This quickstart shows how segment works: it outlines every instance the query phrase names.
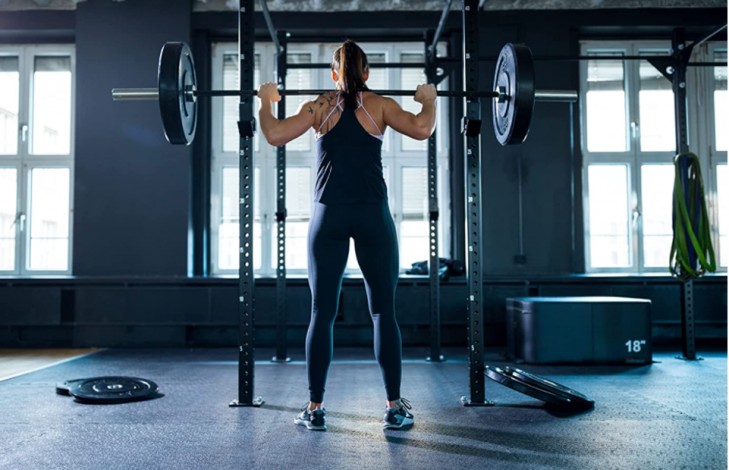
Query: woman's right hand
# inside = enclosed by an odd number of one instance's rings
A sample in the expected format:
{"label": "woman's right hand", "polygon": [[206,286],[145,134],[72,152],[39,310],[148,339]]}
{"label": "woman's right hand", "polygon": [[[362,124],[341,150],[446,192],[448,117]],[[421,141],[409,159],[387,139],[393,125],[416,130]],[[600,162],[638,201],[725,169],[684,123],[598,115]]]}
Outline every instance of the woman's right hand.
{"label": "woman's right hand", "polygon": [[414,97],[414,100],[422,104],[428,101],[434,101],[437,96],[436,87],[432,84],[422,84],[417,86]]}
{"label": "woman's right hand", "polygon": [[281,98],[276,84],[271,82],[267,82],[260,85],[257,94],[258,98],[262,101],[280,102]]}

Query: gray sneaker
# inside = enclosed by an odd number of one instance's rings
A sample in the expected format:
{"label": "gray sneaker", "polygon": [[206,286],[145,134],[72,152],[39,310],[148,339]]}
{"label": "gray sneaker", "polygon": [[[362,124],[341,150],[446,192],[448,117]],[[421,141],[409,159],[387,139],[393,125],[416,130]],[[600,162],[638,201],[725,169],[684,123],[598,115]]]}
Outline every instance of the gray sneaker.
{"label": "gray sneaker", "polygon": [[414,417],[408,410],[412,409],[412,407],[408,400],[401,398],[396,401],[399,407],[393,408],[388,408],[383,421],[383,428],[390,429],[400,429],[414,425]]}
{"label": "gray sneaker", "polygon": [[311,411],[308,408],[308,402],[302,410],[302,413],[294,420],[295,424],[305,426],[310,430],[324,431],[327,429],[326,424],[326,410],[322,408],[322,409]]}

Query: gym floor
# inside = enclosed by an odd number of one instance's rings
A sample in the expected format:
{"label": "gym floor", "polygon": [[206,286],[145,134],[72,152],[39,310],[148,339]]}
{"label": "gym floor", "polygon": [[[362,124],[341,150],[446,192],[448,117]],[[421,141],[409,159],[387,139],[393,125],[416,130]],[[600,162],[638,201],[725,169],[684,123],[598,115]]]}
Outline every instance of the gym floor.
{"label": "gym floor", "polygon": [[[0,468],[18,469],[57,468],[257,468],[454,468],[570,468],[727,469],[727,351],[699,351],[704,360],[689,362],[675,359],[676,351],[657,352],[651,366],[519,366],[526,370],[553,380],[581,392],[597,402],[593,410],[572,414],[546,408],[542,403],[488,380],[485,395],[497,404],[492,407],[462,407],[458,398],[468,394],[468,366],[463,349],[445,350],[447,362],[435,364],[424,362],[425,349],[406,349],[403,367],[403,395],[412,401],[416,424],[408,431],[383,431],[380,424],[384,408],[382,380],[370,349],[336,349],[324,404],[328,411],[328,432],[313,432],[292,423],[307,398],[305,365],[302,351],[290,351],[294,360],[286,365],[267,361],[273,351],[256,350],[255,390],[266,402],[261,408],[229,408],[228,403],[237,397],[237,355],[235,349],[175,350],[103,350],[0,382]],[[163,396],[149,401],[111,405],[87,405],[55,393],[54,385],[65,380],[104,375],[136,376],[156,381]],[[485,358],[488,365],[508,365],[494,353]]]}

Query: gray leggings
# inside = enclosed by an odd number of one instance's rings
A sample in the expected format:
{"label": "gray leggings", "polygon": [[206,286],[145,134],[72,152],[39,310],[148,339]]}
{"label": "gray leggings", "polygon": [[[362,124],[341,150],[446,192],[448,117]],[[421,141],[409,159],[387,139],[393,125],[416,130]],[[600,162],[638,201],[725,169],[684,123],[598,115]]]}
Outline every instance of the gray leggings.
{"label": "gray leggings", "polygon": [[326,205],[315,202],[309,229],[308,246],[308,267],[309,283],[312,295],[312,313],[306,340],[306,354],[310,396],[310,401],[317,403],[323,402],[326,380],[333,353],[333,328],[336,315],[343,273],[345,269],[349,251],[349,238],[354,239],[356,256],[364,277],[369,309],[374,325],[374,352],[381,369],[388,401],[400,398],[401,371],[401,335],[395,316],[394,299],[399,269],[399,259],[396,230],[386,201],[373,204]]}

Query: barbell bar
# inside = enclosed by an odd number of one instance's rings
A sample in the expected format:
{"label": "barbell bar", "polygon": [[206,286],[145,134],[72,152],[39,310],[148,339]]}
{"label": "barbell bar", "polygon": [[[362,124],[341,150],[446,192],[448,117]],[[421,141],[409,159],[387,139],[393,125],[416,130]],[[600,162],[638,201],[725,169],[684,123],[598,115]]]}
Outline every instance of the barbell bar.
{"label": "barbell bar", "polygon": [[[159,88],[113,88],[110,93],[114,101],[136,101],[155,100],[159,99]],[[259,94],[256,90],[245,91],[235,90],[190,90],[183,91],[186,97],[235,96],[249,96]],[[534,100],[539,101],[575,101],[578,94],[572,91],[550,90],[539,90],[534,93]],[[333,90],[315,89],[305,90],[278,90],[282,96],[320,96]],[[415,92],[411,90],[369,90],[379,95],[392,96],[414,96]],[[507,98],[506,94],[495,91],[479,91],[472,95],[478,98],[498,98],[502,100]],[[469,95],[465,91],[439,90],[438,96],[450,98],[464,98]]]}
{"label": "barbell bar", "polygon": [[[112,93],[113,101],[155,100],[159,100],[159,92],[157,88],[113,88]],[[232,90],[190,90],[183,91],[186,97],[233,97],[257,95],[257,90],[246,91]],[[535,91],[535,101],[569,102],[577,100],[577,93],[573,91],[547,90]],[[332,91],[331,89],[285,89],[278,92],[284,96],[300,96],[304,95],[315,96],[321,95]],[[414,96],[415,92],[411,90],[369,90],[379,95],[392,96]],[[438,97],[459,98],[467,97],[468,93],[461,91],[437,91]],[[495,91],[474,92],[473,97],[482,97],[506,99],[506,95]]]}
{"label": "barbell bar", "polygon": [[[497,140],[503,145],[521,144],[526,138],[530,125],[534,101],[561,102],[577,101],[576,91],[546,90],[534,90],[534,68],[531,52],[526,45],[506,43],[498,56],[492,90],[469,93],[461,91],[438,91],[438,96],[452,98],[493,98],[493,125]],[[157,88],[112,88],[112,98],[116,101],[147,100],[158,100],[166,138],[172,144],[189,145],[194,139],[197,121],[197,99],[204,97],[231,96],[240,97],[257,95],[255,90],[198,90],[193,57],[188,45],[181,42],[168,42],[162,48],[159,59]],[[316,96],[333,91],[324,89],[292,90],[294,89],[279,90],[282,95],[295,96],[309,95]],[[415,90],[372,90],[376,94],[394,96],[414,96]]]}

